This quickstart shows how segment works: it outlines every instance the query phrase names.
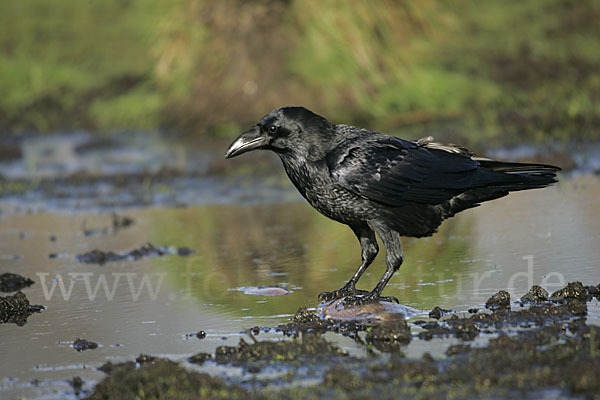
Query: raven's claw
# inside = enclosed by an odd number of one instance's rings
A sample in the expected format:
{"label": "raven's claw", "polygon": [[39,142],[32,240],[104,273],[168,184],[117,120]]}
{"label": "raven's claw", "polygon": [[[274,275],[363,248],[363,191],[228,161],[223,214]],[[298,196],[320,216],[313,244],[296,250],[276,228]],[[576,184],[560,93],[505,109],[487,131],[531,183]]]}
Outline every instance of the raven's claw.
{"label": "raven's claw", "polygon": [[357,295],[367,295],[371,292],[364,290],[360,290],[349,286],[345,286],[340,289],[334,291],[328,292],[321,292],[318,296],[319,301],[324,302],[350,297],[354,297]]}

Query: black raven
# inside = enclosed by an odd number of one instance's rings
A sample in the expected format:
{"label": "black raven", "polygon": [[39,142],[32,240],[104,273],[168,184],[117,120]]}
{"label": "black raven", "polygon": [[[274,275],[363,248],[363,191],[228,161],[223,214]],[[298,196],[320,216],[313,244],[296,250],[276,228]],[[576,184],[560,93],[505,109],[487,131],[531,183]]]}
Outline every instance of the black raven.
{"label": "black raven", "polygon": [[[556,182],[556,172],[561,169],[551,165],[505,162],[476,157],[462,146],[437,144],[430,137],[414,141],[410,141],[354,126],[332,124],[326,119],[302,107],[282,107],[265,116],[253,127],[239,136],[227,149],[226,159],[256,149],[272,150],[280,157],[288,177],[307,201],[323,215],[350,226],[360,242],[362,253],[362,262],[348,283],[339,290],[320,293],[319,300],[326,301],[346,297],[345,302],[358,303],[381,300],[398,301],[392,297],[382,297],[381,292],[403,261],[400,236],[420,237],[432,235],[443,221],[461,211],[477,206],[482,202],[502,197],[513,191],[541,188]],[[371,292],[356,289],[356,283],[378,253],[377,232],[386,249],[386,270],[381,279]]]}

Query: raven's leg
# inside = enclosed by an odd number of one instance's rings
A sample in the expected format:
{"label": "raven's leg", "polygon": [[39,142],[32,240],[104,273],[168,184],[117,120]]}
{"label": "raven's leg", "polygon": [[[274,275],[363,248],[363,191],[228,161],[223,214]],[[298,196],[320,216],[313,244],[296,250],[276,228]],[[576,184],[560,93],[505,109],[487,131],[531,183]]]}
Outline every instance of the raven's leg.
{"label": "raven's leg", "polygon": [[351,226],[352,230],[360,241],[361,249],[362,262],[353,276],[342,288],[331,292],[321,292],[318,297],[320,301],[329,301],[359,294],[366,295],[371,292],[356,289],[356,284],[361,276],[378,254],[379,249],[374,232],[367,224],[363,226]]}
{"label": "raven's leg", "polygon": [[387,284],[393,275],[400,267],[403,261],[403,254],[401,245],[400,236],[397,232],[383,227],[379,230],[376,226],[377,231],[381,238],[386,249],[386,270],[380,280],[372,291],[365,296],[361,297],[354,296],[345,299],[344,302],[350,304],[361,304],[376,301],[394,301],[399,303],[398,299],[392,296],[386,297],[382,297],[381,294]]}

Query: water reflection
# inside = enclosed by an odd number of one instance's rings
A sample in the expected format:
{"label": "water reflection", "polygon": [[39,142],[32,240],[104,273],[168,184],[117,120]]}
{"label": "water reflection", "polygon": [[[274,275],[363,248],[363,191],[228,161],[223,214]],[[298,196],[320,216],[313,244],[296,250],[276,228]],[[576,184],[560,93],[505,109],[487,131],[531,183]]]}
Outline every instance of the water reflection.
{"label": "water reflection", "polygon": [[[304,204],[294,203],[239,207],[211,206],[170,210],[156,210],[151,216],[156,242],[183,243],[197,249],[197,254],[186,259],[175,260],[166,267],[160,262],[155,263],[157,268],[165,268],[169,279],[179,290],[180,294],[193,297],[201,304],[210,303],[222,304],[227,310],[244,315],[262,315],[294,311],[299,306],[316,304],[317,293],[334,289],[344,284],[354,272],[360,261],[360,247],[356,238],[347,226],[326,219]],[[386,294],[395,295],[408,304],[429,308],[441,294],[456,291],[456,281],[449,273],[449,265],[453,259],[471,259],[469,240],[463,240],[472,235],[473,219],[467,216],[454,219],[452,224],[445,225],[434,237],[417,240],[408,238],[403,241],[407,259],[386,290]],[[243,286],[256,286],[281,285],[294,292],[265,303],[256,303],[259,298],[227,290]],[[359,283],[359,287],[372,289],[385,269],[385,257],[382,245],[382,252]],[[465,263],[453,267],[452,276],[462,273]]]}

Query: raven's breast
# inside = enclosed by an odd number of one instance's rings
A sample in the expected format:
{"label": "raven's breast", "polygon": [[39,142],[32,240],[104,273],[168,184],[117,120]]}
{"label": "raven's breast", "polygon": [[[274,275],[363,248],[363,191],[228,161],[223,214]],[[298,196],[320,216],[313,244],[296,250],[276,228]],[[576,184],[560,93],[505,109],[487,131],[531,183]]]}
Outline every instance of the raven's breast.
{"label": "raven's breast", "polygon": [[294,163],[283,161],[284,167],[289,178],[301,194],[311,205],[314,208],[322,214],[337,221],[347,224],[352,224],[357,222],[364,221],[374,218],[378,213],[378,208],[376,204],[353,193],[341,186],[332,178],[327,169],[319,165],[315,165],[310,163]]}

